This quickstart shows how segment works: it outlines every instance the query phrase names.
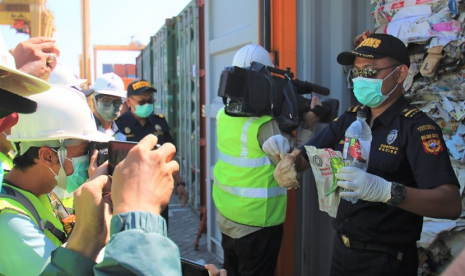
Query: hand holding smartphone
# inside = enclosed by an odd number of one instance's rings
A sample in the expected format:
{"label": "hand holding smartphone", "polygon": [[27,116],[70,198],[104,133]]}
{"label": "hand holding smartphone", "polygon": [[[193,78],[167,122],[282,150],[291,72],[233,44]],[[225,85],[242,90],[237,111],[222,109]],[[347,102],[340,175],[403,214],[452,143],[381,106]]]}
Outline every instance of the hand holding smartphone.
{"label": "hand holding smartphone", "polygon": [[188,259],[182,258],[181,259],[181,265],[182,275],[185,276],[208,276],[210,275],[208,271],[205,267],[204,265],[198,263]]}

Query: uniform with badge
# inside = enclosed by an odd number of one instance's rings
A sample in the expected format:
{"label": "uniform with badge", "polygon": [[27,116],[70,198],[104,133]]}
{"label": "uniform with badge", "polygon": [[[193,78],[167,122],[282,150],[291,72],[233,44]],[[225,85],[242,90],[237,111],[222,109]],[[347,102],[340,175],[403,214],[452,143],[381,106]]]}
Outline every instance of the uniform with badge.
{"label": "uniform with badge", "polygon": [[[157,92],[157,90],[151,86],[149,82],[143,79],[136,79],[127,86],[127,100],[128,106],[134,106],[135,110],[130,109],[115,120],[115,122],[120,132],[125,135],[127,141],[138,142],[146,136],[150,134],[157,136],[158,140],[158,144],[162,145],[167,142],[172,143],[174,142],[167,122],[163,115],[155,114],[153,112],[153,108],[154,100],[153,95],[148,99],[144,99],[137,102],[131,98],[134,96],[141,96],[145,94]],[[168,224],[168,205],[161,214]],[[144,122],[143,125],[139,122],[142,118]],[[184,182],[180,182],[179,184],[186,186]]]}
{"label": "uniform with badge", "polygon": [[132,115],[130,110],[123,114],[115,120],[119,130],[125,136],[127,141],[131,141],[138,142],[143,139],[146,135],[151,134],[155,135],[158,139],[158,143],[161,145],[167,142],[173,143],[174,142],[167,122],[163,115],[157,114],[153,114],[148,117],[146,122],[144,126],[141,125],[136,118]]}
{"label": "uniform with badge", "polygon": [[[369,165],[367,172],[381,177],[389,181],[401,183],[405,186],[423,189],[430,189],[443,183],[458,183],[457,179],[450,163],[448,154],[440,127],[424,113],[408,103],[403,96],[373,121],[371,150]],[[416,241],[420,239],[423,221],[423,217],[399,208],[389,206],[383,203],[359,200],[357,205],[345,200],[340,200],[338,212],[333,225],[340,237],[349,237],[354,240],[379,247],[379,250],[390,251],[391,255],[400,261],[410,257],[417,258],[416,247]],[[356,118],[357,110],[366,109],[369,121],[371,113],[369,107],[355,106],[350,108],[307,144],[320,148],[330,148],[343,152],[345,131]],[[304,149],[301,154],[308,160]],[[392,249],[389,245],[395,245],[396,250]]]}
{"label": "uniform with badge", "polygon": [[[358,198],[356,204],[341,198],[333,225],[335,233],[330,275],[417,275],[418,265],[418,255],[416,243],[420,238],[423,224],[423,216],[451,219],[459,217],[461,209],[461,200],[459,190],[459,183],[452,167],[441,129],[431,118],[409,103],[403,94],[402,84],[408,74],[410,63],[408,50],[402,41],[390,35],[377,33],[371,35],[352,51],[343,52],[338,55],[337,60],[341,65],[353,66],[350,70],[350,76],[354,86],[353,93],[362,106],[353,106],[333,121],[305,145],[322,149],[327,148],[343,152],[346,131],[356,119],[358,110],[365,110],[372,134],[371,147],[367,171],[355,167],[345,166],[337,171],[339,191],[341,197]],[[295,164],[298,171],[308,167],[310,163],[305,148],[301,147],[300,162]]]}

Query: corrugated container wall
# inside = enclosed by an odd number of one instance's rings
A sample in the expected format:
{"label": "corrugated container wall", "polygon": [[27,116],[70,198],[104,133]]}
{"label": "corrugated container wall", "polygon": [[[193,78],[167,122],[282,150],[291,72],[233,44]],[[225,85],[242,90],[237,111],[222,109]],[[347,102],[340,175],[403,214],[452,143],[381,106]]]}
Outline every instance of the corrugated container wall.
{"label": "corrugated container wall", "polygon": [[176,71],[179,82],[179,94],[177,98],[178,127],[177,142],[177,156],[181,166],[180,172],[184,180],[189,183],[188,190],[190,197],[190,202],[197,210],[200,206],[200,181],[199,135],[200,131],[199,126],[200,115],[199,92],[199,76],[198,72],[199,60],[199,35],[198,14],[197,1],[191,1],[176,18],[177,30],[177,62]]}
{"label": "corrugated container wall", "polygon": [[157,89],[155,107],[155,112],[165,116],[170,127],[177,148],[176,157],[180,165],[180,172],[182,179],[186,182],[189,195],[189,203],[200,213],[201,193],[206,194],[201,188],[200,181],[200,176],[199,137],[200,106],[198,65],[199,61],[199,31],[197,1],[193,0],[177,16],[166,20],[164,25],[151,39],[149,43],[136,60],[137,70],[137,76],[146,79]]}
{"label": "corrugated container wall", "polygon": [[[310,81],[323,86],[330,88],[331,93],[328,97],[340,100],[340,114],[357,101],[347,87],[346,76],[343,71],[342,66],[337,63],[336,58],[340,52],[353,49],[353,38],[364,31],[372,28],[370,9],[370,1],[364,0],[334,0],[330,1],[310,0],[297,0],[297,78]],[[325,213],[319,211],[317,200],[317,194],[311,173],[308,169],[303,178],[300,192],[296,192],[296,246],[295,275],[329,275],[329,270],[331,259],[334,231],[331,225],[332,219]]]}
{"label": "corrugated container wall", "polygon": [[176,108],[176,96],[178,92],[177,86],[172,85],[178,83],[177,75],[171,68],[176,66],[176,28],[176,19],[167,19],[164,26],[152,37],[153,57],[153,81],[152,85],[157,89],[155,107],[155,113],[164,114],[169,125],[176,144],[177,144],[177,117],[175,112]]}
{"label": "corrugated container wall", "polygon": [[143,64],[142,66],[143,57],[142,50],[139,55],[139,56],[136,57],[136,76],[137,78],[141,78],[142,76],[143,66],[142,68]]}
{"label": "corrugated container wall", "polygon": [[153,72],[152,74],[153,66],[153,51],[152,40],[150,40],[150,41],[142,51],[142,60],[143,58],[142,67],[142,73],[141,77],[151,83],[153,83]]}

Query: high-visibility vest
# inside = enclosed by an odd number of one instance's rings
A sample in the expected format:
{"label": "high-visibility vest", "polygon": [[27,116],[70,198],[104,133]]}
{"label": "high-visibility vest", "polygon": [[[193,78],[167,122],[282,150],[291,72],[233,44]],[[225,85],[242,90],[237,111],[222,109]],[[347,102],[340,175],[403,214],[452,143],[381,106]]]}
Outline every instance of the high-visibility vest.
{"label": "high-visibility vest", "polygon": [[284,222],[286,210],[287,190],[279,186],[273,175],[275,167],[265,152],[261,149],[257,138],[260,126],[273,118],[269,116],[255,117],[233,117],[226,115],[222,109],[218,114],[217,135],[217,144],[219,152],[219,159],[214,168],[213,199],[218,211],[229,220],[245,225],[263,227],[278,225]]}
{"label": "high-visibility vest", "polygon": [[45,194],[38,197],[31,193],[10,185],[3,183],[3,188],[8,194],[0,193],[0,212],[6,212],[19,213],[27,216],[31,218],[51,241],[58,247],[66,240],[66,235],[63,228],[63,225],[55,215],[50,201],[47,195]]}

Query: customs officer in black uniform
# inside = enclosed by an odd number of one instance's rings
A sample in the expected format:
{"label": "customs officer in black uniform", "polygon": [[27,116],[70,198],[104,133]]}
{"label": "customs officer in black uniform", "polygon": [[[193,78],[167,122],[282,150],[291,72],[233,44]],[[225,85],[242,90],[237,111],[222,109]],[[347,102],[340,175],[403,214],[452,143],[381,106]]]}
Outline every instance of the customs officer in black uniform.
{"label": "customs officer in black uniform", "polygon": [[[337,174],[338,186],[350,190],[340,192],[341,197],[355,197],[360,199],[354,204],[341,198],[333,226],[337,232],[334,242],[331,275],[417,275],[418,261],[416,241],[420,239],[422,228],[423,216],[451,219],[457,219],[461,213],[461,200],[458,181],[452,168],[448,153],[440,127],[425,114],[409,103],[403,95],[403,82],[407,75],[410,64],[408,51],[403,42],[393,36],[384,34],[372,34],[353,51],[340,53],[336,61],[343,65],[354,65],[351,70],[354,86],[354,93],[359,102],[365,106],[352,107],[306,144],[320,148],[331,148],[342,152],[344,141],[345,131],[356,118],[356,112],[362,109],[366,112],[373,138],[367,172],[354,167],[343,167]],[[296,158],[295,167],[298,172],[310,167],[305,149],[301,148],[303,152]]]}
{"label": "customs officer in black uniform", "polygon": [[[115,120],[119,130],[126,136],[127,141],[131,141],[138,142],[148,134],[152,134],[158,137],[158,144],[163,145],[165,142],[174,143],[168,124],[163,115],[153,113],[154,105],[154,93],[158,91],[151,86],[149,82],[143,79],[136,79],[128,85],[126,103],[130,109]],[[188,198],[185,188],[185,184],[178,173],[173,175],[176,185],[176,189],[177,193],[182,201],[181,206],[183,208]],[[168,205],[162,213],[162,215],[168,224]]]}

